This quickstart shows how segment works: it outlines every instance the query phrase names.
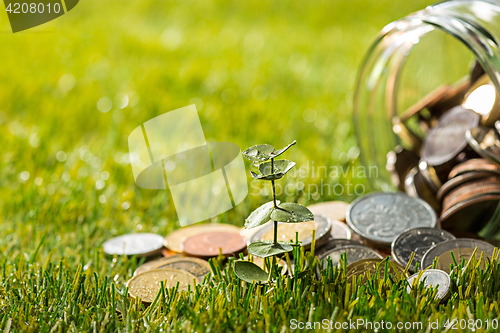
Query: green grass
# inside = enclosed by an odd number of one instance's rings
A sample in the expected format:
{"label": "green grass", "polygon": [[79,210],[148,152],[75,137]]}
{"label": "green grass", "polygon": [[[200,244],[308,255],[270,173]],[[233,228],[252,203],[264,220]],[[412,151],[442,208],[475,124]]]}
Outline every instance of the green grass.
{"label": "green grass", "polygon": [[[135,185],[130,167],[125,161],[128,134],[141,123],[157,115],[196,102],[206,138],[210,141],[230,141],[243,148],[263,141],[281,147],[297,138],[298,144],[290,154],[298,166],[357,166],[359,153],[352,123],[352,97],[356,75],[365,52],[380,29],[390,22],[432,3],[428,1],[397,2],[385,0],[323,1],[304,2],[264,1],[231,2],[217,1],[84,1],[60,19],[26,32],[11,35],[5,11],[0,6],[0,172],[0,328],[15,331],[94,331],[171,330],[214,330],[282,331],[290,319],[363,317],[367,319],[406,320],[463,316],[478,318],[498,317],[498,269],[495,262],[482,276],[469,277],[475,288],[466,296],[457,296],[443,306],[407,297],[398,281],[349,291],[340,271],[326,271],[321,278],[310,276],[292,283],[291,279],[280,280],[280,288],[239,286],[231,274],[198,287],[192,295],[169,293],[145,313],[125,298],[125,283],[137,266],[135,259],[104,257],[100,245],[111,236],[142,231],[164,234],[179,226],[169,192],[144,190]],[[316,194],[307,191],[310,184],[320,184],[321,177],[309,173],[302,181],[306,191],[297,191],[282,199],[306,204],[330,199],[353,200],[354,195]],[[235,209],[213,220],[242,225],[247,214],[267,199],[252,193],[255,183],[250,182],[251,195]],[[102,96],[114,100],[118,93],[127,93],[131,101],[123,110],[115,106],[107,113],[100,113],[95,105]],[[367,184],[366,179],[351,175],[325,178],[328,184]],[[316,121],[306,122],[303,116],[306,109],[315,109]],[[115,316],[115,303],[124,311],[122,321]],[[295,183],[300,179],[292,174],[285,182]],[[95,186],[97,182],[106,184],[102,189]]]}

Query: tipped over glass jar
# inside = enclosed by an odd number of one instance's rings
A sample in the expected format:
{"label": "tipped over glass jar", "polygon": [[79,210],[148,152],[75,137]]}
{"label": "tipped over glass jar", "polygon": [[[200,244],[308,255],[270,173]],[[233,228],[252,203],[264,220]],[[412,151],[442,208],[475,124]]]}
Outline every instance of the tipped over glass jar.
{"label": "tipped over glass jar", "polygon": [[494,234],[500,226],[500,215],[500,169],[500,135],[494,124],[500,120],[500,102],[497,93],[500,89],[500,2],[484,0],[453,0],[431,6],[389,24],[383,29],[370,48],[359,73],[354,99],[354,120],[363,164],[368,168],[378,167],[378,178],[369,179],[374,190],[397,190],[425,199],[438,213],[443,228],[474,234]]}

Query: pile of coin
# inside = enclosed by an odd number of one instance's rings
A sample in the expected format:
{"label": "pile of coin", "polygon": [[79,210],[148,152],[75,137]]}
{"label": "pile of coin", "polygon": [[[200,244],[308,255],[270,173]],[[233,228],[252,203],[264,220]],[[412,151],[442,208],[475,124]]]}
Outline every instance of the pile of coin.
{"label": "pile of coin", "polygon": [[[113,238],[103,243],[103,250],[109,255],[124,255],[142,257],[146,257],[149,261],[138,267],[133,276],[127,283],[130,297],[140,298],[145,304],[152,303],[163,283],[163,287],[172,287],[179,283],[179,290],[185,290],[192,287],[197,283],[201,283],[211,271],[208,259],[221,255],[227,257],[234,257],[238,258],[240,254],[246,254],[247,244],[259,240],[268,240],[273,238],[273,223],[268,223],[250,232],[242,228],[227,224],[211,223],[192,225],[178,229],[170,233],[165,238],[159,235],[144,233],[128,234]],[[332,231],[332,223],[329,217],[322,214],[315,214],[314,221],[294,224],[280,223],[278,227],[278,237],[283,241],[295,240],[297,232],[299,240],[306,249],[311,248],[313,231],[315,232],[315,244],[320,245],[328,241]],[[350,237],[350,230],[344,223],[335,221],[335,236]],[[245,258],[264,268],[264,259],[257,257]],[[278,260],[278,265],[282,267],[281,274],[287,274],[288,268],[285,260]],[[341,210],[345,213],[346,203]]]}
{"label": "pile of coin", "polygon": [[439,87],[398,117],[393,118],[393,131],[400,139],[401,144],[387,155],[387,169],[392,172],[393,183],[402,191],[411,196],[423,198],[438,214],[441,227],[455,234],[466,232],[475,235],[488,224],[490,229],[500,230],[500,124],[500,103],[494,87],[487,75],[477,63],[469,78],[465,78],[454,86]]}
{"label": "pile of coin", "polygon": [[[469,260],[477,247],[475,254],[478,259],[482,250],[487,258],[492,256],[494,248],[491,244],[477,239],[456,238],[453,234],[438,228],[437,215],[428,203],[421,199],[402,193],[372,193],[357,199],[350,204],[334,201],[308,206],[314,215],[314,221],[297,224],[278,224],[278,237],[283,240],[295,240],[296,234],[306,249],[310,248],[313,242],[312,235],[315,230],[315,253],[324,265],[320,268],[326,269],[329,263],[334,266],[339,265],[341,257],[345,254],[347,267],[346,276],[350,281],[355,278],[363,280],[367,277],[366,272],[383,274],[387,267],[380,262],[389,255],[388,273],[408,278],[410,293],[414,278],[428,286],[438,286],[438,297],[443,300],[448,294],[449,283],[447,277],[454,262],[451,251],[458,263]],[[269,223],[257,228],[254,232],[227,224],[210,223],[194,225],[178,229],[164,237],[147,233],[128,234],[110,239],[103,244],[104,251],[110,255],[124,255],[146,257],[149,261],[138,267],[133,276],[127,283],[130,297],[140,298],[146,305],[154,301],[162,285],[167,288],[179,285],[179,290],[186,290],[203,281],[212,271],[207,259],[220,255],[239,257],[240,252],[244,254],[247,243],[272,238],[273,223]],[[294,263],[291,257],[292,267],[288,268],[285,259],[278,260],[282,274],[293,273]],[[409,277],[409,273],[417,273],[417,264],[422,269],[429,268],[437,258],[436,269],[427,269],[424,275]],[[249,256],[245,258],[265,269],[270,269],[262,258]],[[454,171],[457,177],[464,174],[459,171]]]}
{"label": "pile of coin", "polygon": [[[390,256],[389,273],[400,275],[406,272],[404,268],[408,267],[407,274],[417,272],[417,264],[420,270],[427,269],[425,275],[420,277],[420,282],[427,286],[439,287],[437,295],[442,301],[448,295],[449,283],[443,283],[449,280],[443,274],[447,276],[454,264],[451,254],[453,252],[458,264],[463,260],[468,261],[477,247],[476,258],[480,257],[482,250],[487,258],[493,255],[494,246],[489,243],[477,239],[457,238],[451,233],[439,228],[437,217],[435,212],[429,204],[420,198],[412,197],[404,193],[390,193],[380,192],[366,195],[359,198],[346,207],[346,221],[351,235],[362,242],[351,239],[335,239],[331,238],[322,246],[315,251],[320,259],[329,259],[334,266],[338,265],[342,254],[346,253],[347,267],[346,275],[350,280],[355,276],[365,280],[367,270],[372,275],[376,273],[377,268],[384,257]],[[408,278],[409,286],[417,276],[417,275]],[[433,264],[437,260],[436,269],[429,269]],[[323,265],[324,270],[329,261],[324,260]],[[323,203],[326,207],[329,203]]]}

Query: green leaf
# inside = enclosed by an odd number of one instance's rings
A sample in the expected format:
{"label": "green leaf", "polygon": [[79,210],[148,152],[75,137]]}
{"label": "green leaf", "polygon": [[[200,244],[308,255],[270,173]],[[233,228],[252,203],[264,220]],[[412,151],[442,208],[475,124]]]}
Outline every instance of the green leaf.
{"label": "green leaf", "polygon": [[274,245],[274,242],[266,241],[258,241],[260,242],[255,242],[248,245],[247,249],[250,254],[260,257],[264,258],[292,251],[294,247],[290,243],[280,242]]}
{"label": "green leaf", "polygon": [[280,222],[293,223],[310,221],[314,220],[314,214],[305,207],[295,203],[283,203],[278,205],[278,208],[273,210],[271,214],[271,219]]}
{"label": "green leaf", "polygon": [[246,158],[254,162],[256,162],[260,163],[268,160],[272,157],[271,153],[275,151],[275,148],[273,146],[266,144],[260,144],[262,145],[258,145],[248,148],[244,151],[242,153]]}
{"label": "green leaf", "polygon": [[296,144],[296,140],[295,139],[292,143],[281,149],[276,151],[273,153],[274,157],[276,157],[282,154],[286,151],[292,146]]}
{"label": "green leaf", "polygon": [[269,274],[263,270],[257,265],[251,262],[247,261],[236,261],[234,265],[234,271],[237,276],[242,280],[249,283],[258,282],[265,282],[269,280]]}
{"label": "green leaf", "polygon": [[[271,219],[271,215],[274,209],[273,200],[262,205],[251,213],[245,221],[245,228],[250,229],[261,225],[267,222]],[[278,206],[280,202],[277,199],[276,203]]]}
{"label": "green leaf", "polygon": [[255,163],[261,163],[273,158],[277,157],[282,154],[292,146],[296,144],[296,139],[292,143],[283,148],[279,150],[275,150],[273,146],[266,144],[257,145],[252,147],[248,148],[241,153],[247,158]]}

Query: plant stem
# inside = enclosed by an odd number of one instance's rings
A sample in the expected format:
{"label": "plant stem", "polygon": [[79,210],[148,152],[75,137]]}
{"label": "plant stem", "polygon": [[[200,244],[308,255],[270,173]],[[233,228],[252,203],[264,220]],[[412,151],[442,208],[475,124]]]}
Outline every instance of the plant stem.
{"label": "plant stem", "polygon": [[274,223],[274,244],[277,244],[278,241],[277,240],[278,236],[277,238],[278,223],[277,221],[273,221]]}
{"label": "plant stem", "polygon": [[[275,184],[274,180],[271,180],[272,184],[273,196],[273,202],[275,210],[277,208],[276,199],[275,188]],[[273,221],[274,223],[274,244],[277,244],[277,231],[278,225],[277,221]],[[274,173],[274,158],[271,158],[271,173]]]}

